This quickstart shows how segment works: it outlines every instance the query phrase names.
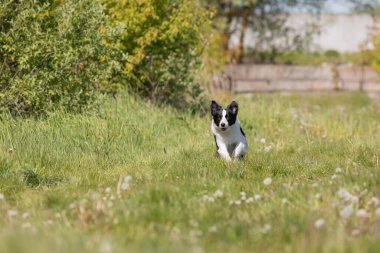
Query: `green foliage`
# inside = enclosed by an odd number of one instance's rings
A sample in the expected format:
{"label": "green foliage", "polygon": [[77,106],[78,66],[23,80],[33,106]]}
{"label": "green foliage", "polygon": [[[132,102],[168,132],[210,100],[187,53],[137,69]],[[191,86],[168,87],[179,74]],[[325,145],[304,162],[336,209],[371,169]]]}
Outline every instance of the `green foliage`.
{"label": "green foliage", "polygon": [[112,17],[114,25],[123,24],[126,28],[125,32],[120,38],[118,42],[119,47],[128,55],[128,61],[123,62],[125,73],[130,77],[127,82],[129,90],[158,104],[171,104],[177,107],[183,107],[190,103],[198,102],[201,91],[199,83],[195,81],[194,77],[200,65],[200,57],[203,47],[202,33],[207,26],[210,13],[203,8],[194,0],[189,1],[181,0],[104,0],[107,6],[108,11]]}
{"label": "green foliage", "polygon": [[352,7],[352,11],[356,13],[364,13],[368,14],[373,15],[373,16],[377,14],[377,9],[378,9],[380,5],[380,1],[378,0],[349,0],[350,3],[351,1]]}
{"label": "green foliage", "polygon": [[15,115],[33,115],[42,114],[57,108],[62,108],[69,111],[79,112],[86,108],[93,106],[99,97],[99,92],[106,87],[113,68],[118,65],[112,59],[113,50],[106,47],[103,43],[109,34],[104,24],[104,16],[102,7],[98,1],[88,0],[67,0],[63,1],[53,0],[41,1],[27,0],[23,1],[11,0],[3,0],[0,4],[0,110],[8,110]]}
{"label": "green foliage", "polygon": [[[363,51],[363,58],[370,62],[370,63],[375,70],[380,74],[380,29],[378,28],[374,31],[371,40],[373,46],[373,50],[367,50]],[[378,8],[377,11],[377,17],[375,18],[376,26],[375,27],[379,27],[380,21],[380,8]]]}

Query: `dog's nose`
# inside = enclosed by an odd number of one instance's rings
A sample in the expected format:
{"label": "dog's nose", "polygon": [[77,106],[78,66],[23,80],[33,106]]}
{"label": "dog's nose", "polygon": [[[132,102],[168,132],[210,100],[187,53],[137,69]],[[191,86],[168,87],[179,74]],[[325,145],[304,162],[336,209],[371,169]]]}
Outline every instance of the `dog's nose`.
{"label": "dog's nose", "polygon": [[221,123],[221,127],[225,127],[225,123]]}

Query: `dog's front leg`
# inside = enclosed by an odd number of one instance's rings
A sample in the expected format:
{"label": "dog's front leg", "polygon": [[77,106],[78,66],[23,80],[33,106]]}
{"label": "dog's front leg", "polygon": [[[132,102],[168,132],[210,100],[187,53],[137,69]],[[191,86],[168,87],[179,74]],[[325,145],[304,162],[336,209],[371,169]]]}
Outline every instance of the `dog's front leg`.
{"label": "dog's front leg", "polygon": [[234,158],[239,159],[245,158],[244,157],[247,152],[247,145],[245,143],[241,142],[236,146],[236,147],[233,154]]}
{"label": "dog's front leg", "polygon": [[232,160],[228,152],[227,147],[226,145],[220,145],[218,151],[219,155],[223,158],[228,161],[231,161]]}

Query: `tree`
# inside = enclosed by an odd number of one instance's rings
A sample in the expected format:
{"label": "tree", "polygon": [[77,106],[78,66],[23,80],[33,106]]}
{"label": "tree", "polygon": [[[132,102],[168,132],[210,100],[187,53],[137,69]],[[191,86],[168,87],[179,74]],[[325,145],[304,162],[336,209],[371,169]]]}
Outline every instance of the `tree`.
{"label": "tree", "polygon": [[[203,3],[209,8],[215,8],[217,13],[214,24],[214,26],[222,35],[222,48],[229,57],[231,62],[241,63],[243,58],[244,44],[246,33],[249,28],[253,29],[256,38],[257,44],[254,49],[265,49],[275,52],[279,50],[285,50],[279,47],[278,41],[282,39],[288,41],[287,47],[300,48],[304,48],[307,44],[307,38],[314,32],[316,27],[312,24],[303,31],[297,31],[289,26],[286,22],[290,11],[294,10],[298,11],[319,12],[324,4],[324,0],[267,0],[204,0]],[[238,34],[238,43],[236,47],[231,49],[229,44],[232,34]]]}
{"label": "tree", "polygon": [[378,0],[350,0],[350,1],[353,6],[352,8],[353,12],[358,13],[365,13],[369,14],[373,16],[377,14],[377,8],[379,7],[380,3],[380,1]]}
{"label": "tree", "polygon": [[203,35],[211,17],[211,13],[203,8],[197,0],[103,0],[107,7],[108,12],[111,16],[113,25],[125,25],[125,31],[117,42],[120,49],[128,55],[128,60],[123,62],[123,70],[129,78],[125,82],[130,91],[150,100],[157,104],[170,104],[179,107],[185,107],[187,103],[196,101],[199,97],[201,90],[194,78],[195,71],[199,68],[200,58],[204,46]]}
{"label": "tree", "polygon": [[373,7],[370,7],[376,10],[373,12],[373,16],[375,24],[373,28],[373,32],[370,41],[373,47],[372,49],[368,50],[363,50],[362,53],[361,58],[365,60],[363,61],[369,62],[372,67],[380,74],[380,8],[379,6],[371,5]]}

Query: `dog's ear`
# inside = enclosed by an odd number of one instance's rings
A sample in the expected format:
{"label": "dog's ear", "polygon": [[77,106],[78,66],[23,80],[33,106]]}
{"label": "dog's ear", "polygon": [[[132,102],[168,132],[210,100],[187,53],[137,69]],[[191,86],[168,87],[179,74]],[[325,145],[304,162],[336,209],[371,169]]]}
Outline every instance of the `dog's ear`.
{"label": "dog's ear", "polygon": [[227,108],[232,114],[237,115],[238,111],[238,103],[236,101],[232,101],[228,106]]}
{"label": "dog's ear", "polygon": [[211,110],[211,114],[214,115],[218,114],[219,109],[221,108],[220,106],[216,101],[212,100],[211,103],[211,107],[210,105]]}

